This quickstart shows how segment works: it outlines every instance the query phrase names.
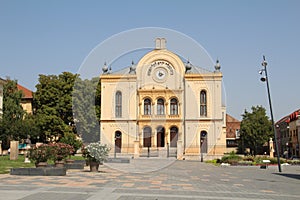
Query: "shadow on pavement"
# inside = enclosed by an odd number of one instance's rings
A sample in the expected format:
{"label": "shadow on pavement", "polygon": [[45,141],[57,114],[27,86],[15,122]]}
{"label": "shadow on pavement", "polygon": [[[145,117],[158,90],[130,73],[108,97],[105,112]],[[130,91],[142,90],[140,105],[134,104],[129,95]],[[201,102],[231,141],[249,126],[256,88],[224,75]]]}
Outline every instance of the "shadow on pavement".
{"label": "shadow on pavement", "polygon": [[274,173],[274,174],[287,177],[290,178],[292,178],[300,180],[300,174],[293,174],[279,173]]}

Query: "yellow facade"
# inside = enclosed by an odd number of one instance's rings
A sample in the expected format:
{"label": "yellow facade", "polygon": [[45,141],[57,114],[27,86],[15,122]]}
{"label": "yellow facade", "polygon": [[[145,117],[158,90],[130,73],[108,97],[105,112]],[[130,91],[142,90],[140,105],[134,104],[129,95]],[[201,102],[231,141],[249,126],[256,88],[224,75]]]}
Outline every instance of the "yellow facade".
{"label": "yellow facade", "polygon": [[178,56],[165,48],[165,44],[163,43],[142,57],[137,64],[117,72],[109,73],[106,66],[103,69],[103,73],[100,77],[101,85],[101,117],[100,122],[101,142],[110,145],[112,148],[111,153],[131,155],[138,157],[147,155],[163,157],[174,156],[178,159],[200,159],[200,155],[207,159],[222,156],[226,148],[226,125],[225,121],[226,109],[222,104],[222,74],[217,68],[213,72],[194,66],[187,62],[185,62]]}

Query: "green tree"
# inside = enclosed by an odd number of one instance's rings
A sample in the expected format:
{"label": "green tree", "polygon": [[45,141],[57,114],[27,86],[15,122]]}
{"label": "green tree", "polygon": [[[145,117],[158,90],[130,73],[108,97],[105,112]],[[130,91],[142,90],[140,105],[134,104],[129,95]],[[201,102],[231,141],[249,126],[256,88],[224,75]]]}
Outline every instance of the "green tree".
{"label": "green tree", "polygon": [[3,113],[2,118],[0,122],[0,140],[4,140],[4,146],[7,147],[9,140],[18,140],[22,138],[27,138],[23,136],[27,134],[23,132],[23,118],[25,114],[25,112],[22,107],[21,104],[22,92],[17,90],[17,81],[9,80],[6,81],[8,82],[4,85],[3,92]]}
{"label": "green tree", "polygon": [[65,133],[72,132],[73,130],[71,126],[69,125],[73,123],[72,102],[72,95],[74,83],[77,75],[69,72],[64,72],[57,76],[55,75],[39,75],[39,82],[36,86],[37,91],[34,94],[34,104],[35,112],[37,116],[40,129],[42,133],[40,137],[44,142],[46,139],[57,140],[61,137],[63,137]]}
{"label": "green tree", "polygon": [[240,136],[240,140],[239,147],[242,151],[246,148],[250,148],[251,152],[255,155],[262,152],[259,151],[265,143],[269,141],[269,140],[272,136],[272,124],[268,117],[267,115],[266,117],[266,110],[262,106],[258,106],[254,107],[254,106],[251,108],[252,112],[248,112],[246,109],[242,116],[243,118],[241,122],[240,131],[241,132]]}
{"label": "green tree", "polygon": [[100,95],[101,95],[99,82],[99,78],[94,78],[90,80],[82,80],[79,75],[68,72],[64,72],[58,76],[54,75],[39,75],[39,82],[36,86],[37,90],[34,94],[34,102],[35,112],[37,116],[40,129],[42,133],[40,137],[43,142],[47,139],[58,140],[66,134],[69,133],[75,133],[81,136],[85,142],[99,141],[100,133],[99,123],[100,115]]}
{"label": "green tree", "polygon": [[94,142],[99,141],[100,137],[100,126],[99,128],[100,110],[101,88],[99,82],[99,78],[93,78],[90,80],[87,79],[83,80],[79,78],[76,81],[74,90],[73,95],[73,109],[74,119],[76,126],[77,133],[81,136],[84,142]]}
{"label": "green tree", "polygon": [[36,136],[39,136],[40,132],[40,128],[38,124],[39,123],[38,119],[36,115],[26,114],[23,120],[22,127],[23,139],[26,138],[30,137],[30,139],[34,139],[38,137]]}
{"label": "green tree", "polygon": [[74,149],[74,153],[72,154],[75,154],[79,148],[81,148],[83,144],[81,140],[78,138],[77,138],[76,134],[72,133],[66,133],[63,138],[61,138],[60,142],[67,144],[73,147]]}

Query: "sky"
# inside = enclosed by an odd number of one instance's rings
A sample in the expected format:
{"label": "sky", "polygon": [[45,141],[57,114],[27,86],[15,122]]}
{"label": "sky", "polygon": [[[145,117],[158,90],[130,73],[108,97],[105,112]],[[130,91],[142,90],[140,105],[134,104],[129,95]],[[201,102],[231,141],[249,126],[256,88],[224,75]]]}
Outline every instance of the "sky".
{"label": "sky", "polygon": [[[95,47],[112,36],[131,29],[147,27],[159,27],[174,30],[189,36],[201,45],[214,61],[219,58],[223,75],[223,82],[227,113],[240,120],[245,110],[250,111],[252,106],[260,105],[266,108],[269,116],[269,105],[266,84],[260,81],[261,75],[257,72],[261,69],[262,55],[266,56],[273,111],[275,121],[291,113],[300,107],[299,83],[300,67],[298,63],[300,56],[300,11],[300,1],[294,0],[251,0],[209,0],[205,1],[179,0],[124,1],[62,0],[43,1],[37,0],[0,0],[0,78],[9,77],[16,80],[22,85],[33,91],[38,81],[39,74],[59,74],[65,71],[77,73],[85,59]],[[212,65],[210,70],[214,70]]]}

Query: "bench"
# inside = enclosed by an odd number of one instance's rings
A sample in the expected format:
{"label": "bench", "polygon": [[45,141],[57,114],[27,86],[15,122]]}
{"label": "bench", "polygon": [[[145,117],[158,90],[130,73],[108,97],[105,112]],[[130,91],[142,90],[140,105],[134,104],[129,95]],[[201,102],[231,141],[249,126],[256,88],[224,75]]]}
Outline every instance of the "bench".
{"label": "bench", "polygon": [[260,168],[265,169],[269,168],[268,167],[269,162],[270,164],[270,160],[262,160],[263,164],[263,165],[260,166]]}
{"label": "bench", "polygon": [[19,144],[18,146],[19,154],[25,154],[26,152],[27,150],[28,152],[29,147],[28,149],[27,144]]}

